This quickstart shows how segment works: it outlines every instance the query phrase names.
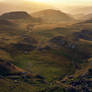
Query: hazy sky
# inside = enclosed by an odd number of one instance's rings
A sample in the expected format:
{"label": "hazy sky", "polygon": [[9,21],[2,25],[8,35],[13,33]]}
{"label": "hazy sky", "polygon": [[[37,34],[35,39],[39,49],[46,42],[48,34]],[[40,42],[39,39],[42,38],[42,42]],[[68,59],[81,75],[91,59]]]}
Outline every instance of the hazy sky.
{"label": "hazy sky", "polygon": [[[84,9],[82,10],[85,12],[86,12],[90,11],[88,12],[92,11],[92,0],[0,0],[0,13],[3,13],[8,11],[21,10],[31,12],[29,11],[33,12],[45,9],[51,9],[49,8],[58,9],[60,10],[69,13],[67,12],[71,13],[75,13],[80,11],[81,10],[79,9],[85,7]],[[79,8],[77,11],[74,9]],[[86,6],[87,6],[86,8],[85,6]]]}
{"label": "hazy sky", "polygon": [[22,2],[26,1],[24,2],[29,2],[32,3],[30,1],[40,2],[45,3],[59,5],[92,5],[92,0],[0,0],[2,2],[7,2],[12,3],[10,2],[15,3]]}

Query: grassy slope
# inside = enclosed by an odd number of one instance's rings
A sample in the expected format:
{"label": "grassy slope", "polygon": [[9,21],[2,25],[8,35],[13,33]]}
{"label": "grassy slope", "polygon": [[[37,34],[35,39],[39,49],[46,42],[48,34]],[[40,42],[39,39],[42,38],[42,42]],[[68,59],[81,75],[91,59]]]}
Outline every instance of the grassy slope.
{"label": "grassy slope", "polygon": [[[32,51],[26,54],[25,54],[22,52],[18,54],[19,53],[17,53],[12,56],[11,57],[11,53],[10,53],[3,51],[4,52],[0,51],[1,55],[2,53],[1,58],[8,59],[13,59],[15,65],[28,71],[30,71],[36,74],[42,75],[47,81],[51,81],[56,80],[60,78],[63,78],[65,75],[70,74],[74,72],[74,67],[71,62],[72,62],[71,59],[67,58],[65,54],[63,53],[65,50],[65,49],[61,51],[51,50],[53,51],[42,51],[42,52],[35,50],[37,51]],[[25,23],[23,24],[19,23],[22,25],[19,25],[12,33],[9,26],[9,30],[7,30],[6,32],[7,27],[2,27],[5,31],[1,30],[2,34],[0,34],[0,42],[4,44],[1,45],[7,46],[7,44],[10,45],[13,43],[17,43],[23,41],[22,35],[27,34],[28,36],[33,35],[34,35],[36,39],[38,37],[39,39],[37,40],[42,42],[37,45],[42,45],[47,44],[46,42],[50,39],[56,36],[62,36],[67,37],[68,40],[71,40],[72,38],[72,33],[75,32],[79,32],[80,30],[80,28],[74,28],[70,27],[66,28],[67,27],[63,27],[60,29],[50,29],[48,30],[46,29],[47,27],[41,30],[36,30],[32,33],[28,32],[25,32],[26,28],[26,24]],[[39,84],[39,86],[33,86],[29,84],[22,81],[21,83],[20,81],[20,85],[15,88],[12,89],[12,91],[11,90],[9,87],[13,85],[14,85],[13,81],[8,79],[0,79],[0,81],[2,84],[0,87],[0,92],[28,92],[32,91],[35,92],[40,89],[42,89],[39,87],[46,87],[47,85],[44,86],[44,84]],[[84,45],[86,42],[88,43],[90,42],[79,41],[82,42],[83,42]],[[5,57],[2,57],[2,55],[4,56],[5,54]],[[57,92],[61,92],[63,91],[59,91]],[[23,27],[21,26],[24,25]],[[4,38],[3,40],[1,39]],[[69,54],[71,53],[66,53]],[[11,36],[12,35],[14,36]],[[43,43],[45,44],[42,44]],[[6,90],[7,89],[9,90]]]}
{"label": "grassy slope", "polygon": [[58,78],[63,76],[71,70],[70,67],[71,62],[63,56],[61,55],[54,54],[51,52],[42,52],[34,51],[29,54],[28,55],[22,54],[19,56],[19,55],[15,57],[15,61],[14,63],[18,66],[34,73],[40,74],[41,75],[47,78],[45,79],[51,81],[51,80],[58,79]]}

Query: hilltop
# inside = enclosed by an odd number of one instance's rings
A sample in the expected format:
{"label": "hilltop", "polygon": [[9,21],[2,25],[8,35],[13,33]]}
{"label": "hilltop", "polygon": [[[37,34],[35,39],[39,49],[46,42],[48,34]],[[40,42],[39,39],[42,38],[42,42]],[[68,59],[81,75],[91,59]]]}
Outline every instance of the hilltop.
{"label": "hilltop", "polygon": [[47,10],[43,10],[38,12],[33,13],[32,15],[35,17],[41,18],[43,22],[50,23],[54,23],[65,22],[74,21],[74,19],[69,15],[65,13],[58,10],[49,9],[45,9]]}
{"label": "hilltop", "polygon": [[33,17],[26,12],[21,11],[17,11],[15,12],[11,12],[5,13],[1,15],[1,18],[6,19],[20,19],[27,18],[31,18]]}

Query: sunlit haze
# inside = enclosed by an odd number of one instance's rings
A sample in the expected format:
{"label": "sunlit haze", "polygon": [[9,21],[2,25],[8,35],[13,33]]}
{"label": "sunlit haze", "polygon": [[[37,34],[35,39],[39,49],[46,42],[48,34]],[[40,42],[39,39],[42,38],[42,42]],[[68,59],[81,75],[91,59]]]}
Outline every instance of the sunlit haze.
{"label": "sunlit haze", "polygon": [[0,1],[9,2],[15,2],[13,3],[20,2],[25,2],[23,1],[29,2],[33,1],[34,2],[42,2],[50,4],[55,3],[57,6],[57,4],[61,4],[62,6],[62,4],[69,5],[92,5],[92,0],[18,0],[14,1],[10,0],[0,0]]}
{"label": "sunlit haze", "polygon": [[25,1],[29,1],[40,2],[45,2],[46,3],[50,1],[48,0],[27,0]]}
{"label": "sunlit haze", "polygon": [[[34,11],[34,12],[39,10],[52,8],[61,10],[67,12],[71,12],[72,9],[83,7],[87,7],[92,6],[92,0],[15,0],[17,1],[13,0],[0,0],[0,12],[8,11],[17,10],[25,10],[29,12],[32,11],[30,12]],[[75,13],[75,10],[74,11]]]}

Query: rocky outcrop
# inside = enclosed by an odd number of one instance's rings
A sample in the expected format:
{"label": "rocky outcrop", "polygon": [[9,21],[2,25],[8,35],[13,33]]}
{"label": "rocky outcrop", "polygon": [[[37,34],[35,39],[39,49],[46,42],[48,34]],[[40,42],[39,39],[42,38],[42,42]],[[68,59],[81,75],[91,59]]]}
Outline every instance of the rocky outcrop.
{"label": "rocky outcrop", "polygon": [[86,73],[82,74],[77,77],[72,77],[72,79],[68,77],[68,79],[63,81],[66,81],[61,83],[65,83],[67,86],[68,87],[64,89],[67,90],[64,92],[91,92],[92,84],[92,79],[91,81],[92,77],[92,69],[88,69],[88,71]]}
{"label": "rocky outcrop", "polygon": [[[63,49],[62,51],[61,49],[62,55],[65,55],[68,59],[69,57],[72,61],[76,61],[85,60],[83,59],[87,60],[90,56],[89,52],[84,48],[82,47],[81,49],[81,46],[76,42],[75,42],[68,40],[65,38],[61,36],[56,36],[58,37],[55,37],[48,41],[48,46],[53,49],[56,49],[60,51],[60,49],[64,48]],[[78,68],[77,65],[76,68]]]}
{"label": "rocky outcrop", "polygon": [[80,32],[76,32],[73,34],[77,40],[80,39],[82,39],[92,41],[92,30],[83,30]]}
{"label": "rocky outcrop", "polygon": [[[77,44],[74,43],[66,40],[65,38],[61,36],[56,36],[58,37],[55,37],[50,40],[49,39],[49,44],[56,44],[58,47],[64,46],[63,47],[74,49],[77,48]],[[54,45],[52,45],[52,46],[53,46]]]}

